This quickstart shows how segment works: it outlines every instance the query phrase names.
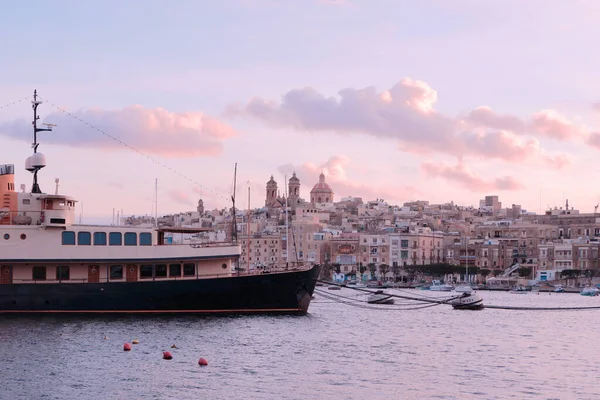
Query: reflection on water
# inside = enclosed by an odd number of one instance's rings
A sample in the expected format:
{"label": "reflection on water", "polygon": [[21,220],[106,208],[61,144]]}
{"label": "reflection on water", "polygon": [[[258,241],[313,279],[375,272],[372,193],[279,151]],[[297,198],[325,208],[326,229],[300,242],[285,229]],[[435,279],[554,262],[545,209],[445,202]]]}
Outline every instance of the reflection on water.
{"label": "reflection on water", "polygon": [[[596,399],[598,391],[594,382],[600,371],[596,356],[599,352],[597,319],[600,311],[508,311],[504,310],[458,311],[446,306],[414,311],[375,311],[331,303],[317,294],[308,316],[150,317],[0,317],[0,373],[3,399],[196,399],[201,397],[213,399],[397,399],[458,399],[557,398]],[[591,298],[573,294],[530,293],[523,295],[483,291],[484,303],[498,305],[557,306],[600,305],[600,297]],[[141,342],[130,352],[122,352],[123,343],[137,339]],[[175,357],[170,362],[160,359],[166,349]],[[344,289],[335,293],[355,297],[355,291]],[[198,367],[199,357],[208,359],[209,367]],[[415,295],[430,294],[412,290]]]}

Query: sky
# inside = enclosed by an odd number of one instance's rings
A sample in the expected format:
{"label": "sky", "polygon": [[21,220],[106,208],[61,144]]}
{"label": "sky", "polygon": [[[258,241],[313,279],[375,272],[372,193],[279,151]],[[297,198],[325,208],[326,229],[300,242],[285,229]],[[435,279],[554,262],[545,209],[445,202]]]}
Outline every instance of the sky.
{"label": "sky", "polygon": [[287,179],[295,171],[301,182],[301,197],[309,200],[309,192],[323,171],[337,199],[357,195],[366,201],[381,198],[394,205],[417,199],[477,206],[484,195],[498,195],[504,206],[518,204],[535,213],[568,203],[583,212],[591,212],[600,201],[595,161],[600,157],[600,54],[598,49],[600,2],[592,0],[428,0],[414,1],[388,0],[209,0],[47,1],[35,0],[3,7],[0,24],[0,164],[16,164],[16,187],[31,187],[32,177],[23,167],[32,150],[31,97],[35,88],[44,102],[38,109],[42,122],[57,124],[53,131],[39,133],[39,151],[45,154],[49,164],[38,174],[42,191],[54,193],[56,177],[60,179],[59,192],[76,197],[82,219],[109,218],[116,209],[128,214],[151,214],[156,190],[158,214],[194,210],[200,197],[208,209],[229,206],[237,162],[237,205],[243,208],[264,206],[266,183],[273,174],[283,195]]}

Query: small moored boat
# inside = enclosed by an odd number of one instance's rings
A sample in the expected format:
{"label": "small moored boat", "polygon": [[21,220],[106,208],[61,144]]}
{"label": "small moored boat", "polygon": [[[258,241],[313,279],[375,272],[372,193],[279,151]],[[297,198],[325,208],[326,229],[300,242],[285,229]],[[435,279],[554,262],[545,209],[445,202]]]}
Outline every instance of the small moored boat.
{"label": "small moored boat", "polygon": [[393,296],[383,292],[382,290],[379,290],[367,296],[367,302],[370,304],[394,304],[394,298]]}
{"label": "small moored boat", "polygon": [[452,291],[453,287],[452,285],[445,284],[438,280],[433,280],[429,290],[434,291],[445,291],[447,292]]}
{"label": "small moored boat", "polygon": [[482,297],[478,293],[474,292],[463,292],[462,296],[452,299],[449,303],[455,309],[463,309],[476,310],[484,308],[483,301]]}
{"label": "small moored boat", "polygon": [[521,286],[517,286],[517,287],[510,291],[509,293],[514,294],[527,294],[527,291],[525,287]]}
{"label": "small moored boat", "polygon": [[584,296],[597,296],[600,294],[600,290],[598,288],[589,286],[584,287],[580,293],[580,294]]}

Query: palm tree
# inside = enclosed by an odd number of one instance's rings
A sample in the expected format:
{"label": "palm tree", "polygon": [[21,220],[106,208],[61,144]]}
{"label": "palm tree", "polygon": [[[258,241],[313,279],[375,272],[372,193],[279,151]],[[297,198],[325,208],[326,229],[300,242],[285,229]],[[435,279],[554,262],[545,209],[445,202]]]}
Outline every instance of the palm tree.
{"label": "palm tree", "polygon": [[387,264],[380,264],[379,269],[381,276],[383,282],[385,280],[385,276],[390,270],[390,266]]}
{"label": "palm tree", "polygon": [[394,280],[397,281],[398,281],[398,277],[399,277],[401,272],[401,268],[399,265],[395,265],[391,268],[394,276]]}
{"label": "palm tree", "polygon": [[375,280],[376,278],[375,273],[377,268],[375,263],[370,263],[369,262],[368,267],[370,274],[370,278],[371,280]]}

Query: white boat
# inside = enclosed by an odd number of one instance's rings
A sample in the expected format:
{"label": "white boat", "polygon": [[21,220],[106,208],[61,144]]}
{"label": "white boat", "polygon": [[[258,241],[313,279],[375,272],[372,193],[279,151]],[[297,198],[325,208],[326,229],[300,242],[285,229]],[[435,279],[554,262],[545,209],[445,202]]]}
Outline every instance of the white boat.
{"label": "white boat", "polygon": [[471,293],[473,290],[471,286],[469,285],[459,285],[454,288],[454,292],[463,293]]}
{"label": "white boat", "polygon": [[558,293],[564,293],[565,291],[563,287],[561,286],[563,285],[556,285],[553,291],[553,292]]}
{"label": "white boat", "polygon": [[[38,183],[38,174],[46,165],[46,158],[38,149],[37,134],[41,131],[52,131],[51,125],[39,128],[37,110],[41,102],[33,92],[33,154],[26,159],[25,169],[33,174],[33,184],[30,191],[15,191],[15,164],[0,164],[0,196],[3,202],[0,211],[0,314],[47,313],[128,313],[208,313],[287,313],[306,314],[320,268],[268,273],[235,273],[241,252],[240,242],[170,244],[166,238],[176,233],[191,235],[205,232],[211,229],[178,227],[162,228],[115,225],[106,226],[75,224],[75,207],[77,200],[58,191],[58,178],[54,193],[44,193]],[[7,149],[4,153],[8,155],[17,149]],[[232,232],[237,231],[231,223]]]}
{"label": "white boat", "polygon": [[442,291],[447,292],[452,291],[453,287],[452,285],[444,284],[440,281],[438,280],[434,280],[433,279],[432,284],[429,288],[429,290],[434,291]]}
{"label": "white boat", "polygon": [[366,284],[359,282],[350,282],[352,283],[348,283],[347,286],[349,288],[366,288],[367,286]]}
{"label": "white boat", "polygon": [[475,292],[463,292],[462,296],[456,298],[452,300],[448,303],[451,304],[454,309],[463,309],[476,310],[484,308],[483,302],[483,298],[479,294]]}
{"label": "white boat", "polygon": [[515,294],[527,294],[527,290],[522,286],[517,286],[517,287],[509,291],[511,292],[508,293]]}
{"label": "white boat", "polygon": [[380,290],[378,291],[373,293],[367,296],[367,302],[371,304],[394,304],[394,298],[392,295],[384,293],[384,292]]}
{"label": "white boat", "polygon": [[600,290],[598,288],[589,286],[584,287],[580,293],[580,294],[584,296],[597,296],[600,294]]}

